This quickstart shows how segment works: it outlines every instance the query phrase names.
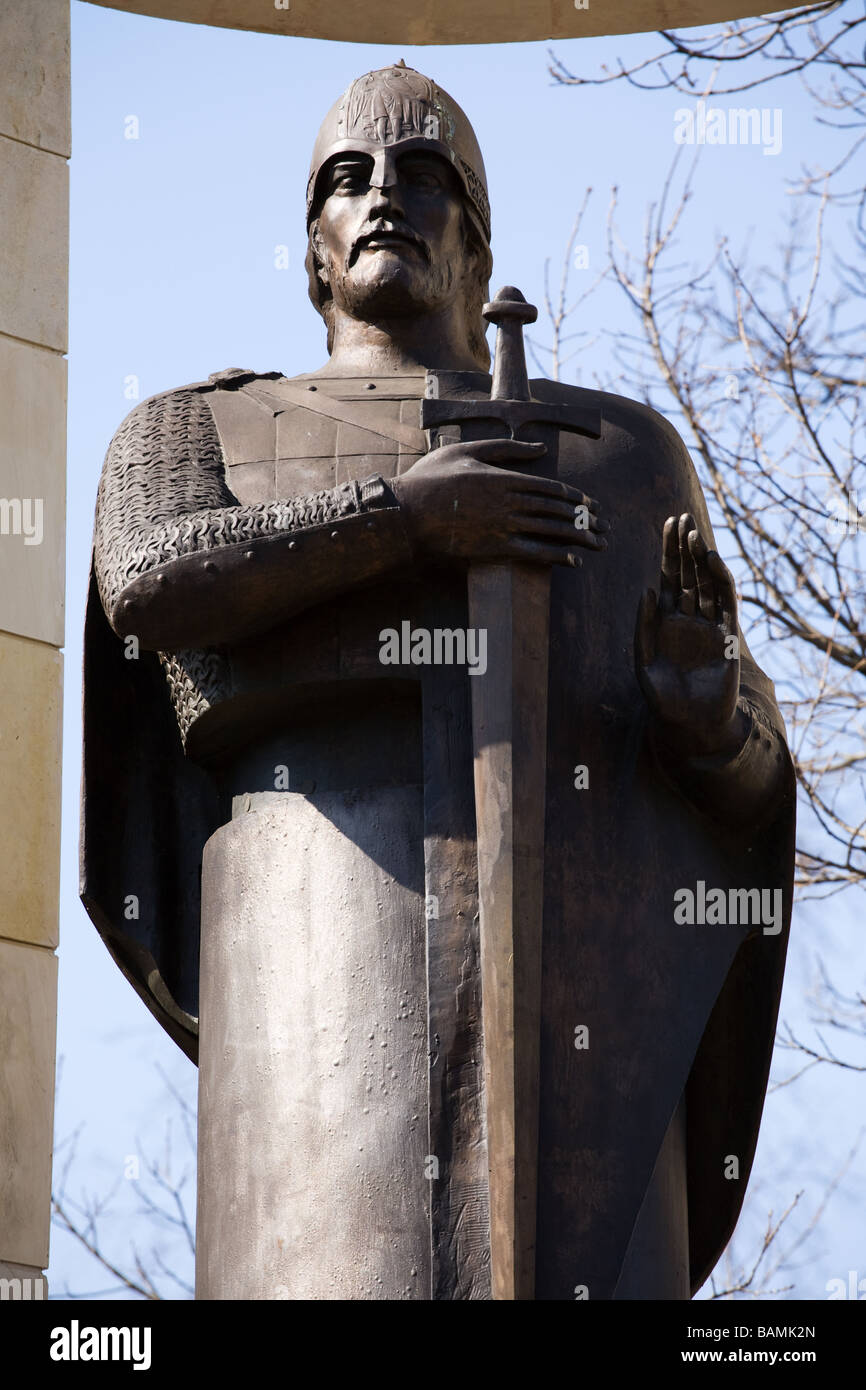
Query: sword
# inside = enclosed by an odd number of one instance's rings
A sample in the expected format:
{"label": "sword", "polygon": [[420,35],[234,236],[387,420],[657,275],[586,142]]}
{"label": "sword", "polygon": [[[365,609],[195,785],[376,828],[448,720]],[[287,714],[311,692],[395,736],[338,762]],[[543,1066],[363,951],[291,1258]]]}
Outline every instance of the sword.
{"label": "sword", "polygon": [[[534,1300],[539,1114],[539,1088],[550,574],[549,566],[507,561],[471,564],[467,578],[469,626],[487,631],[487,671],[470,679],[477,838],[485,1110],[487,1134],[492,1298],[499,1300]],[[491,393],[489,400],[423,399],[420,425],[431,432],[450,426],[469,426],[474,438],[487,421],[507,428],[511,437],[544,442],[548,451],[536,466],[519,465],[521,470],[556,477],[558,438],[562,429],[599,438],[600,412],[533,400],[529,390],[522,325],[536,320],[537,311],[515,287],[505,287],[483,308],[484,317],[498,327]]]}

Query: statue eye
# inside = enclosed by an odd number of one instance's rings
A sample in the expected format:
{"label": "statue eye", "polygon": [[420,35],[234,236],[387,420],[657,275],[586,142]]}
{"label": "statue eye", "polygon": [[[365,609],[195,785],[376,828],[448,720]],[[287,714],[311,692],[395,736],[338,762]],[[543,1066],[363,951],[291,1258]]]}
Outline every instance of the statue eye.
{"label": "statue eye", "polygon": [[358,191],[366,185],[366,175],[364,170],[352,168],[335,169],[332,174],[330,182],[331,191],[351,192]]}
{"label": "statue eye", "polygon": [[442,186],[442,181],[437,173],[427,168],[418,167],[407,169],[406,174],[407,181],[416,186],[431,189],[437,189]]}
{"label": "statue eye", "polygon": [[438,168],[439,160],[432,160],[428,157],[415,158],[406,156],[399,161],[398,166],[400,180],[409,186],[426,190],[436,191],[442,188],[448,177],[448,168]]}

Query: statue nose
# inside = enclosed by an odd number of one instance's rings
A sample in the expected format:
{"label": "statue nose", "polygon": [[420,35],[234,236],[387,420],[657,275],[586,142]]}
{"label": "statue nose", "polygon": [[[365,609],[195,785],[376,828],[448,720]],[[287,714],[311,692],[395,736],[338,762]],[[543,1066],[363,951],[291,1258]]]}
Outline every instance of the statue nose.
{"label": "statue nose", "polygon": [[379,186],[371,181],[371,189],[372,193],[370,211],[371,217],[387,212],[403,216],[403,200],[396,180]]}
{"label": "statue nose", "polygon": [[370,177],[370,186],[381,193],[394,190],[398,184],[396,161],[392,151],[386,146],[377,151],[373,161],[373,167]]}

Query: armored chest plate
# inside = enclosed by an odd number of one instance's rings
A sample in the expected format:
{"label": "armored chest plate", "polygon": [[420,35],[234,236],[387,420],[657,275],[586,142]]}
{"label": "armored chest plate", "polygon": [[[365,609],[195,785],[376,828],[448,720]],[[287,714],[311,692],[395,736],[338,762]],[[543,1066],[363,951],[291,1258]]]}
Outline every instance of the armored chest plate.
{"label": "armored chest plate", "polygon": [[[419,403],[424,394],[425,375],[403,377],[301,378],[258,381],[236,390],[214,392],[209,398],[223,446],[229,486],[242,505],[315,492],[376,474],[388,478],[405,471],[426,451],[425,434],[420,428]],[[309,395],[309,409],[302,401]]]}

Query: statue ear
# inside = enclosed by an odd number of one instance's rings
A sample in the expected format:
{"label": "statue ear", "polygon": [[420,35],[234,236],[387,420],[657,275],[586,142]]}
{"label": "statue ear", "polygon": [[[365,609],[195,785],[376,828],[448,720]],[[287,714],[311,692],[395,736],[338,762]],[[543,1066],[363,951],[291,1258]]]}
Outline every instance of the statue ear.
{"label": "statue ear", "polygon": [[478,268],[478,255],[475,247],[470,240],[464,240],[462,276],[464,284],[471,284],[477,276]]}
{"label": "statue ear", "polygon": [[311,224],[310,233],[310,244],[312,248],[316,275],[317,279],[324,285],[329,285],[329,280],[325,265],[324,246],[320,232],[318,218]]}
{"label": "statue ear", "polygon": [[471,281],[479,277],[483,271],[485,280],[489,279],[491,268],[489,248],[482,244],[479,238],[478,231],[464,203],[463,212],[463,233],[464,263],[465,267],[464,278]]}

